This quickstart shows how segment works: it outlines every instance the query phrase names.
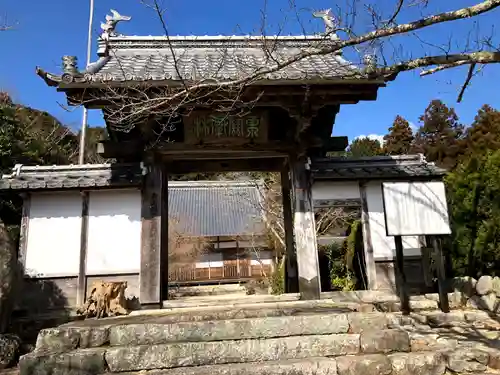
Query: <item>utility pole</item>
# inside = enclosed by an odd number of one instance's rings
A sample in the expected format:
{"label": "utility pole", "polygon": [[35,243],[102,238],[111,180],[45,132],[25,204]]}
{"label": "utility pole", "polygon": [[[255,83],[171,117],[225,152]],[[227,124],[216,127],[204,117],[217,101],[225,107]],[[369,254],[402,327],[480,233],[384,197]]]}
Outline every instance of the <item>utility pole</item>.
{"label": "utility pole", "polygon": [[[80,164],[84,164],[85,158],[85,149],[86,135],[88,116],[88,110],[84,106],[83,113],[82,124],[80,138],[79,163]],[[86,69],[90,63],[90,59],[92,42],[92,29],[94,5],[94,0],[90,0],[90,10],[88,30],[87,50],[86,61]]]}

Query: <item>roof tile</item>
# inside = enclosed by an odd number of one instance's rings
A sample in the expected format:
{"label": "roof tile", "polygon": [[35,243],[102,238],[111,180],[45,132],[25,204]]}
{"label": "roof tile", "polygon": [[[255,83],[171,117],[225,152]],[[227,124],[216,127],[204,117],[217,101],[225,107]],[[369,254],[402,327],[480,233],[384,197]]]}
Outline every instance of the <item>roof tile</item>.
{"label": "roof tile", "polygon": [[[263,68],[272,68],[278,62],[284,62],[309,48],[321,48],[333,42],[322,37],[308,37],[296,38],[282,37],[266,38],[225,37],[199,38],[173,37],[169,40],[158,38],[118,37],[110,40],[106,56],[93,65],[101,65],[100,69],[91,69],[86,78],[96,81],[114,81],[133,80],[137,81],[154,80],[203,80],[212,79],[222,81],[242,78]],[[337,54],[327,54],[307,57],[277,71],[263,75],[262,79],[271,80],[280,80],[339,79],[360,78],[362,74],[360,70]],[[264,48],[264,43],[273,44]]]}
{"label": "roof tile", "polygon": [[433,177],[440,177],[446,174],[446,170],[437,166],[433,163],[427,162],[422,155],[403,155],[401,156],[391,156],[356,158],[329,158],[317,159],[312,161],[311,170],[315,178],[320,179],[333,179],[354,180],[363,179],[386,178]]}
{"label": "roof tile", "polygon": [[258,186],[254,181],[247,184],[235,183],[225,183],[218,185],[208,181],[206,185],[202,184],[190,185],[183,184],[179,186],[174,183],[169,183],[168,193],[169,211],[169,217],[173,223],[175,230],[184,234],[204,236],[230,236],[261,234],[263,229],[263,223]]}

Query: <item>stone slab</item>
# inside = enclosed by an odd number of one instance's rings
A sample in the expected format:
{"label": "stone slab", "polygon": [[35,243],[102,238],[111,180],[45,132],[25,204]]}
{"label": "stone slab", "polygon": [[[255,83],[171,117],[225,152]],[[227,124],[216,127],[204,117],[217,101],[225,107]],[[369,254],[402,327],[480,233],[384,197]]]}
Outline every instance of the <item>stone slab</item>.
{"label": "stone slab", "polygon": [[349,322],[346,314],[331,314],[329,315],[314,315],[283,317],[275,317],[251,319],[238,319],[223,321],[190,322],[171,324],[135,324],[110,327],[109,341],[111,346],[146,345],[181,342],[216,341],[267,338],[307,335],[321,335],[343,333],[347,333],[349,329]]}
{"label": "stone slab", "polygon": [[446,359],[441,352],[421,352],[419,353],[397,353],[391,354],[387,357],[391,360],[393,370],[392,375],[443,375],[446,370]]}
{"label": "stone slab", "polygon": [[485,350],[483,350],[472,348],[462,348],[460,349],[451,351],[445,354],[447,358],[447,368],[452,371],[456,373],[469,372],[481,372],[486,370],[488,365],[490,356]]}
{"label": "stone slab", "polygon": [[41,330],[38,335],[36,343],[36,351],[45,351],[55,353],[60,353],[69,351],[78,348],[86,348],[103,346],[109,343],[109,326],[104,326],[100,327],[86,327],[64,328],[54,328]]}
{"label": "stone slab", "polygon": [[80,349],[76,351],[66,353],[58,354],[35,352],[30,353],[21,357],[19,363],[20,375],[97,375],[105,372],[106,368],[104,357],[105,349]]}
{"label": "stone slab", "polygon": [[119,375],[303,375],[336,375],[337,371],[336,360],[332,358],[307,358],[309,359],[264,362],[252,363],[231,364],[176,368],[171,369],[155,370],[136,372],[124,372]]}
{"label": "stone slab", "polygon": [[397,329],[386,329],[388,330],[366,331],[361,332],[360,337],[360,342],[361,352],[366,353],[379,353],[402,352],[406,352],[410,351],[410,341],[408,332]]}
{"label": "stone slab", "polygon": [[368,374],[387,375],[391,375],[392,371],[392,363],[386,355],[376,354],[372,354],[370,355],[347,356],[337,357],[337,371],[338,375],[363,375]]}
{"label": "stone slab", "polygon": [[230,295],[214,296],[188,297],[176,300],[168,300],[163,302],[163,308],[180,308],[187,307],[210,306],[217,304],[226,303],[230,305],[235,305],[253,303],[283,302],[297,301],[301,298],[299,294],[284,294],[280,295],[248,295],[243,298]]}
{"label": "stone slab", "polygon": [[261,340],[248,340],[168,344],[158,345],[146,345],[131,347],[116,347],[106,350],[105,358],[111,372],[118,372],[133,371],[190,366],[199,366],[216,364],[273,361],[314,357],[336,356],[350,354],[357,354],[359,350],[359,334],[337,334],[335,335],[309,336],[301,336]]}
{"label": "stone slab", "polygon": [[390,323],[394,322],[394,318],[388,314],[376,312],[370,313],[352,313],[348,314],[349,326],[349,332],[354,333],[359,333],[365,330],[378,330],[387,329]]}

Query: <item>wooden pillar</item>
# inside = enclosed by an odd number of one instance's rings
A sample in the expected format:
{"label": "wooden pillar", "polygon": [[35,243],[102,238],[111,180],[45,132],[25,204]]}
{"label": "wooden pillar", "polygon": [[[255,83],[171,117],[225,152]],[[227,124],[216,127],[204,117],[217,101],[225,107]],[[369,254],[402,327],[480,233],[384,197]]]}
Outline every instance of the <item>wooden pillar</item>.
{"label": "wooden pillar", "polygon": [[77,295],[76,300],[77,306],[83,306],[85,301],[86,289],[86,262],[88,239],[88,230],[89,208],[89,192],[82,192],[82,202],[81,225],[80,252],[79,259],[79,270],[77,284]]}
{"label": "wooden pillar", "polygon": [[448,314],[450,310],[448,296],[445,284],[446,279],[444,262],[441,245],[439,240],[436,236],[432,236],[431,239],[434,252],[434,259],[436,264],[437,278],[439,297],[439,304],[442,311]]}
{"label": "wooden pillar", "polygon": [[285,293],[298,293],[298,283],[297,260],[295,248],[294,235],[293,217],[291,193],[290,168],[288,163],[285,168],[281,171],[282,203],[283,207],[284,224],[285,234],[286,257],[285,270]]}
{"label": "wooden pillar", "polygon": [[403,244],[401,236],[395,236],[396,256],[396,282],[399,289],[400,300],[401,304],[401,309],[402,313],[406,315],[410,313],[410,305],[408,289],[406,281],[406,277],[404,269],[404,263]]}
{"label": "wooden pillar", "polygon": [[366,287],[370,290],[375,290],[377,286],[376,283],[376,270],[373,251],[373,246],[372,242],[371,235],[367,197],[367,191],[365,182],[360,182],[359,186],[362,210],[361,215],[361,220],[363,240],[364,253],[364,257],[367,281],[368,285]]}
{"label": "wooden pillar", "polygon": [[22,275],[24,278],[27,252],[28,240],[29,224],[31,204],[31,198],[30,194],[26,193],[22,195],[23,202],[22,213],[22,217],[21,221],[19,242],[18,259],[18,263],[22,269]]}
{"label": "wooden pillar", "polygon": [[298,282],[301,299],[311,300],[320,298],[320,284],[319,265],[317,243],[314,212],[313,208],[310,173],[306,162],[303,160],[294,162],[292,166],[292,179],[294,206],[294,232],[298,270]]}
{"label": "wooden pillar", "polygon": [[141,212],[142,220],[141,243],[140,284],[140,301],[142,308],[146,309],[153,308],[161,308],[163,300],[163,286],[164,280],[162,271],[168,272],[167,265],[168,256],[164,256],[164,252],[168,252],[168,240],[166,243],[168,228],[168,223],[166,208],[168,207],[167,198],[167,177],[164,168],[157,164],[150,164],[147,168],[147,172],[144,179],[142,191],[142,205]]}

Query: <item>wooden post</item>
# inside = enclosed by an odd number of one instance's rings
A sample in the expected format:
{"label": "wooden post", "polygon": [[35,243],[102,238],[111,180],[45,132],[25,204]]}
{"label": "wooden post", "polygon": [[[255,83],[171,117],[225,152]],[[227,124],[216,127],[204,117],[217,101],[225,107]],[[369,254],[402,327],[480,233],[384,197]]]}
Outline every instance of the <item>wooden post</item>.
{"label": "wooden post", "polygon": [[445,284],[445,269],[443,261],[443,256],[440,244],[438,239],[436,236],[432,236],[431,239],[434,252],[434,257],[436,264],[437,277],[439,297],[439,302],[441,310],[446,313],[450,312],[448,296]]}
{"label": "wooden post", "polygon": [[19,246],[18,255],[18,263],[22,269],[22,275],[24,278],[27,252],[28,240],[29,225],[31,202],[31,198],[30,194],[26,193],[27,194],[22,194],[23,202],[22,212],[22,216],[20,230]]}
{"label": "wooden post", "polygon": [[82,202],[81,225],[80,252],[79,259],[79,271],[77,285],[77,296],[76,300],[77,306],[81,306],[85,303],[86,287],[86,260],[88,240],[88,227],[89,205],[89,192],[82,192]]}
{"label": "wooden post", "polygon": [[295,249],[294,232],[291,193],[291,187],[289,166],[288,162],[286,166],[281,172],[282,201],[283,207],[286,252],[285,275],[285,293],[298,293],[297,260]]}
{"label": "wooden post", "polygon": [[401,305],[401,309],[402,313],[406,315],[410,313],[410,307],[409,296],[407,287],[406,282],[406,277],[404,269],[404,264],[403,245],[401,236],[395,236],[396,254],[396,278],[397,286],[399,286],[399,292]]}
{"label": "wooden post", "polygon": [[310,174],[307,169],[306,162],[302,160],[293,163],[292,177],[294,201],[294,233],[296,249],[298,270],[298,281],[301,298],[306,300],[319,299],[321,289],[320,284],[319,265],[317,243],[315,221],[312,198]]}
{"label": "wooden post", "polygon": [[432,255],[428,246],[427,236],[419,236],[419,242],[421,251],[422,259],[422,264],[423,274],[424,280],[426,287],[432,287],[434,283],[433,280],[433,274],[431,264]]}
{"label": "wooden post", "polygon": [[374,258],[373,251],[373,246],[371,236],[368,205],[367,199],[366,184],[365,182],[360,182],[359,186],[362,210],[361,215],[361,220],[363,240],[364,254],[365,266],[368,285],[366,287],[370,290],[376,290],[376,271]]}
{"label": "wooden post", "polygon": [[162,285],[164,281],[162,274],[162,269],[167,266],[165,261],[169,258],[163,256],[162,252],[165,251],[164,240],[167,237],[166,232],[168,231],[166,214],[164,208],[166,204],[167,197],[165,193],[167,183],[165,174],[160,166],[156,164],[150,164],[148,168],[143,184],[142,195],[142,207],[141,211],[142,221],[141,244],[140,287],[140,301],[142,308],[146,309],[151,308],[161,308],[163,300],[162,291]]}

